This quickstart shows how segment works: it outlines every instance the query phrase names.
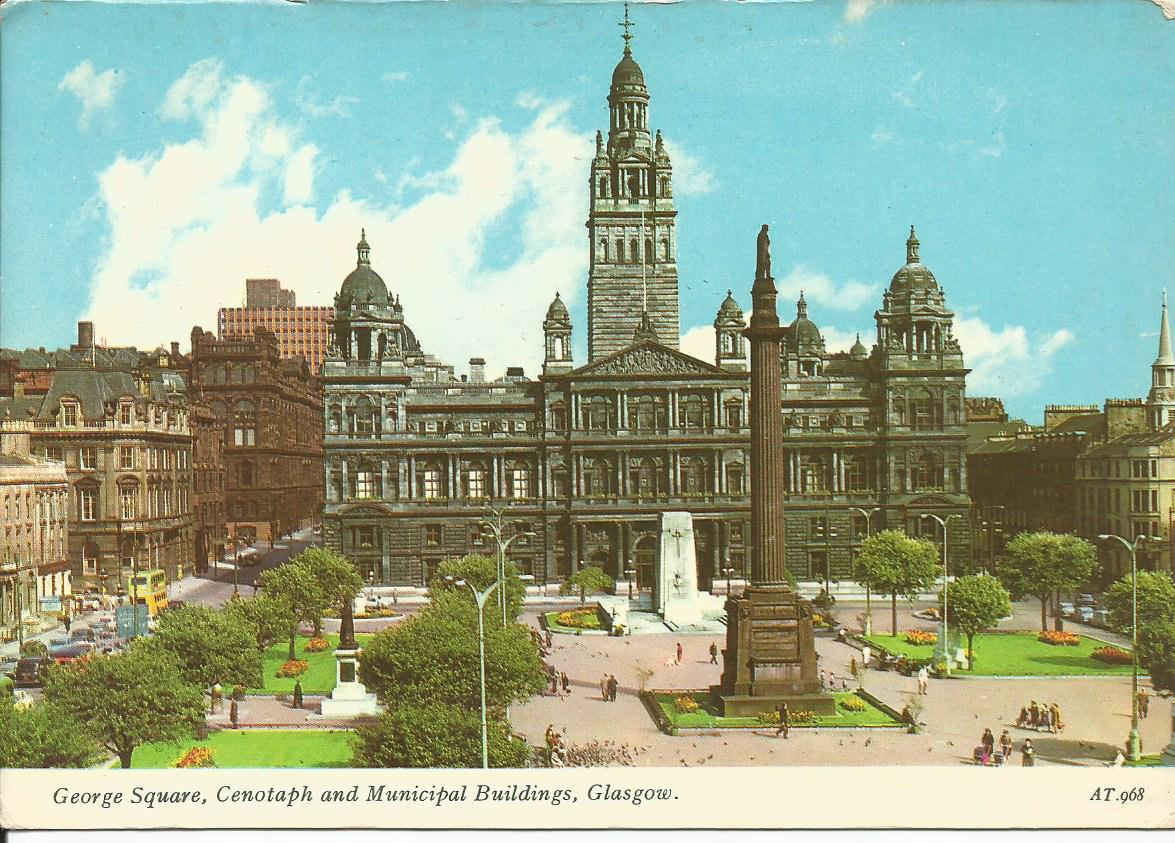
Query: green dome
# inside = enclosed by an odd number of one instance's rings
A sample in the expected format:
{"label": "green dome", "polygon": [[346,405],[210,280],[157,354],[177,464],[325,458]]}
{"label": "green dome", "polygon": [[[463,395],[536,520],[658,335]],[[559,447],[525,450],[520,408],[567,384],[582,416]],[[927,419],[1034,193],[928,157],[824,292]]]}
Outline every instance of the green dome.
{"label": "green dome", "polygon": [[807,304],[801,292],[797,305],[797,317],[789,327],[793,349],[798,350],[806,346],[813,347],[823,347],[823,340],[816,325],[807,318]]}
{"label": "green dome", "polygon": [[361,238],[357,246],[358,258],[356,267],[345,279],[340,290],[338,306],[344,309],[354,303],[373,303],[385,306],[389,303],[388,290],[382,278],[370,267],[370,248],[365,237],[365,231],[361,231]]}
{"label": "green dome", "polygon": [[645,82],[642,70],[632,57],[630,51],[626,48],[624,55],[614,70],[611,83],[613,88],[624,86],[634,86],[645,87]]}

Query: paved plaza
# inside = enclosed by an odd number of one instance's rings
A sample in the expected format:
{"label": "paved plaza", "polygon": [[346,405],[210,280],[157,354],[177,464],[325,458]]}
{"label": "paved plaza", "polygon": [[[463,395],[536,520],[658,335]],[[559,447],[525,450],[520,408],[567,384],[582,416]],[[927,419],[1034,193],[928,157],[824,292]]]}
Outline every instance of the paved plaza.
{"label": "paved plaza", "polygon": [[[606,739],[640,748],[637,764],[655,766],[810,764],[815,765],[951,765],[969,763],[985,727],[997,736],[1006,727],[1014,739],[1013,764],[1020,765],[1019,750],[1024,738],[1032,738],[1039,764],[1095,766],[1110,762],[1124,742],[1130,726],[1130,678],[931,679],[920,720],[927,723],[921,734],[911,735],[899,729],[795,729],[788,740],[774,737],[774,728],[669,736],[660,733],[638,698],[637,664],[654,670],[649,689],[702,688],[718,682],[722,666],[709,664],[709,643],[725,644],[719,635],[678,636],[668,633],[626,637],[554,635],[550,663],[570,677],[573,692],[565,697],[540,696],[511,709],[512,726],[536,745],[542,745],[547,724],[555,724],[573,744]],[[863,687],[899,711],[916,691],[916,680],[893,672],[870,670]],[[1031,700],[1059,703],[1067,727],[1058,735],[1013,727],[1020,708]],[[1149,718],[1140,722],[1144,752],[1159,752],[1172,737],[1168,701],[1154,697]],[[831,638],[817,638],[818,666],[827,672],[848,677],[850,660],[860,652]],[[598,684],[603,673],[614,673],[621,686],[616,703],[603,702]],[[678,640],[685,650],[682,665],[671,665]],[[537,614],[528,612],[523,621],[537,626]],[[888,632],[888,614],[878,627]],[[908,609],[898,619],[905,629]]]}

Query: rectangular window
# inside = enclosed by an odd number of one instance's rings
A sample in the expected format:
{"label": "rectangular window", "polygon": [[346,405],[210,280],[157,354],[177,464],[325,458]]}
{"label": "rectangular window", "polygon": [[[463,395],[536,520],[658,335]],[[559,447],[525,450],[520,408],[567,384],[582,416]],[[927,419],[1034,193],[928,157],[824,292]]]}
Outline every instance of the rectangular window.
{"label": "rectangular window", "polygon": [[120,489],[120,517],[123,519],[133,519],[137,517],[137,488],[132,486],[130,487],[124,487]]}
{"label": "rectangular window", "polygon": [[133,469],[135,466],[135,449],[131,446],[120,446],[119,451],[119,468],[123,470]]}
{"label": "rectangular window", "polygon": [[1150,512],[1159,512],[1158,497],[1158,490],[1151,490],[1150,495]]}
{"label": "rectangular window", "polygon": [[91,470],[97,468],[96,449],[92,447],[82,447],[79,452],[79,462],[82,469]]}
{"label": "rectangular window", "polygon": [[1158,478],[1158,461],[1151,459],[1150,462],[1150,477],[1154,478]]}
{"label": "rectangular window", "polygon": [[441,475],[439,469],[427,469],[424,473],[423,483],[424,497],[427,499],[436,499],[442,497]]}
{"label": "rectangular window", "polygon": [[827,519],[823,517],[809,518],[809,533],[812,538],[824,538],[827,530]]}
{"label": "rectangular window", "polygon": [[530,497],[529,480],[529,472],[524,468],[516,468],[511,471],[510,479],[511,485],[511,497],[515,499],[521,499]]}
{"label": "rectangular window", "polygon": [[361,526],[356,529],[356,543],[358,547],[369,549],[375,546],[375,526]]}
{"label": "rectangular window", "polygon": [[425,544],[429,546],[437,546],[441,544],[442,535],[440,525],[430,525],[425,527]]}
{"label": "rectangular window", "polygon": [[93,521],[95,518],[97,491],[96,489],[83,487],[78,489],[79,513],[79,519],[82,521]]}
{"label": "rectangular window", "polygon": [[370,499],[375,497],[375,476],[374,472],[366,471],[358,471],[356,477],[356,498],[363,499]]}
{"label": "rectangular window", "polygon": [[119,408],[119,418],[120,424],[128,425],[132,423],[132,419],[133,405],[129,402],[121,402]]}
{"label": "rectangular window", "polygon": [[469,497],[476,498],[482,498],[486,496],[485,470],[479,468],[469,469],[467,476],[467,493]]}
{"label": "rectangular window", "polygon": [[71,402],[63,402],[61,406],[62,408],[62,413],[63,425],[71,427],[76,426],[78,422],[78,404]]}

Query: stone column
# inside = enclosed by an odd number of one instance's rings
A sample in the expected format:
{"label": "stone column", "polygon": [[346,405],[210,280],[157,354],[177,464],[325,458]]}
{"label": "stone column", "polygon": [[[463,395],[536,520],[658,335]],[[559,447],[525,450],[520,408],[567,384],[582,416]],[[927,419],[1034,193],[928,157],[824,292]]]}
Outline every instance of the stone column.
{"label": "stone column", "polygon": [[713,492],[716,496],[721,493],[722,457],[722,453],[721,449],[714,449],[713,453],[712,470],[712,486]]}
{"label": "stone column", "polygon": [[386,459],[381,459],[380,463],[381,473],[380,498],[385,499],[390,499],[394,496],[389,493],[388,482],[388,467]]}
{"label": "stone column", "polygon": [[408,495],[409,499],[416,499],[416,478],[415,459],[413,455],[409,455],[408,460],[408,474],[407,479]]}
{"label": "stone column", "polygon": [[490,495],[493,498],[498,498],[498,461],[496,456],[491,456],[490,461],[491,462]]}
{"label": "stone column", "polygon": [[342,481],[341,500],[347,500],[349,493],[348,466],[348,462],[345,457],[342,461]]}
{"label": "stone column", "polygon": [[[779,422],[781,400],[780,327],[776,303],[777,291],[770,275],[769,259],[759,261],[752,291],[753,309],[747,334],[751,345],[751,462],[752,532],[754,551],[752,558],[751,583],[755,585],[778,585],[786,583],[784,539],[780,526],[783,522],[782,500],[785,493],[783,478],[784,445],[782,428]],[[761,254],[766,240],[766,226],[763,227],[760,246]]]}

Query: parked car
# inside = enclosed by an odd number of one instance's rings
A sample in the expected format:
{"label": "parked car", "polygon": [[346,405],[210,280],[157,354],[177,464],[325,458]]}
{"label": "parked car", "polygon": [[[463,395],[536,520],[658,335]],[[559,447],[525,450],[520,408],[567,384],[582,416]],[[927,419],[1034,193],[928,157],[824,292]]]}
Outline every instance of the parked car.
{"label": "parked car", "polygon": [[1096,606],[1097,602],[1096,597],[1090,593],[1081,593],[1077,595],[1076,601],[1076,605],[1080,607],[1085,606],[1091,607]]}
{"label": "parked car", "polygon": [[1061,602],[1059,605],[1059,612],[1062,617],[1072,617],[1075,611],[1075,607],[1073,603],[1069,602]]}
{"label": "parked car", "polygon": [[58,647],[50,649],[49,656],[54,662],[59,664],[73,662],[90,654],[94,649],[95,645],[90,642],[83,641],[62,647]]}
{"label": "parked car", "polygon": [[1110,626],[1109,611],[1106,609],[1094,609],[1092,613],[1091,622],[1092,624],[1101,628],[1107,628]]}
{"label": "parked car", "polygon": [[10,675],[15,687],[42,687],[50,661],[48,657],[38,657],[21,658],[18,662],[15,669]]}
{"label": "parked car", "polygon": [[1092,607],[1088,606],[1078,606],[1075,611],[1074,618],[1080,622],[1090,624],[1093,619],[1094,611]]}
{"label": "parked car", "polygon": [[96,639],[95,631],[89,626],[79,626],[74,628],[70,631],[69,638],[69,643],[72,644],[78,642],[94,642]]}

